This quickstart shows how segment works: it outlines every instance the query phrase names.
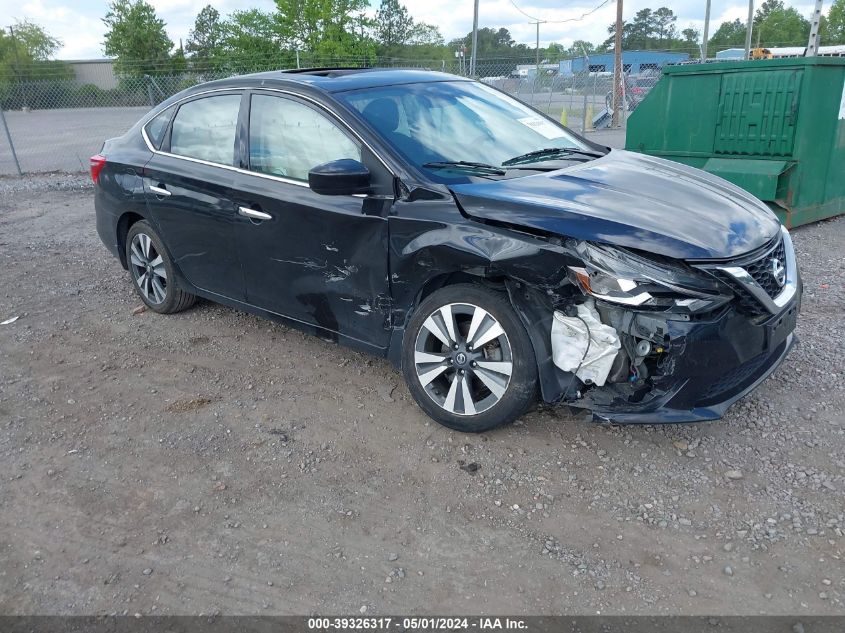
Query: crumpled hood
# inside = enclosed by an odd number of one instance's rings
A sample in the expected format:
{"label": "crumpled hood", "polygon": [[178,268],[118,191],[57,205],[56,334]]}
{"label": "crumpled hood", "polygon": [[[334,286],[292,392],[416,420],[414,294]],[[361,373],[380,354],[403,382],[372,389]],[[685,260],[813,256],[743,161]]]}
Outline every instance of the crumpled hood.
{"label": "crumpled hood", "polygon": [[621,150],[613,150],[606,156],[568,169],[505,180],[455,185],[450,188],[465,213],[471,217],[502,222],[563,236],[619,245],[680,259],[731,258],[753,250],[775,237],[780,227],[777,217],[761,202],[743,190],[722,179],[678,163]]}

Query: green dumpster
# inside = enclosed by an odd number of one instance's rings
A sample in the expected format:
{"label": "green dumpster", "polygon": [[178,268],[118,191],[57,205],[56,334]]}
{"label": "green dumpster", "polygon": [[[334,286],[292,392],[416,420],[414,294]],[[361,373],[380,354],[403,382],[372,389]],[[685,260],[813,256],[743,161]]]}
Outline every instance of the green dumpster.
{"label": "green dumpster", "polygon": [[767,203],[786,226],[792,227],[845,213],[845,58],[812,57],[683,65],[665,67],[661,79],[629,117],[625,149],[674,160],[713,173],[743,188]]}

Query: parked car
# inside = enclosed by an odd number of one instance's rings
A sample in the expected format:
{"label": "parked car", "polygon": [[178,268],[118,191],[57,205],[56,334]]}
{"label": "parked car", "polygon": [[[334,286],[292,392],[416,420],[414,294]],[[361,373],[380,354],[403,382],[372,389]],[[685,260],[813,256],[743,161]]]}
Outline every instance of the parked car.
{"label": "parked car", "polygon": [[424,71],[324,69],[253,74],[195,86],[158,105],[122,137],[106,141],[91,163],[98,234],[129,274],[138,296],[153,311],[165,314],[187,309],[198,296],[269,318],[391,360],[400,369],[417,404],[436,421],[461,431],[481,431],[515,420],[538,400],[591,409],[599,418],[631,423],[713,420],[775,370],[790,350],[802,291],[790,236],[765,204],[724,180],[680,164],[596,145],[489,85],[445,74]]}
{"label": "parked car", "polygon": [[[627,111],[632,111],[638,106],[659,80],[660,76],[660,71],[655,69],[648,69],[639,74],[633,75],[625,75],[625,99]],[[611,112],[613,105],[613,91],[611,90],[606,93],[605,101],[606,109]]]}

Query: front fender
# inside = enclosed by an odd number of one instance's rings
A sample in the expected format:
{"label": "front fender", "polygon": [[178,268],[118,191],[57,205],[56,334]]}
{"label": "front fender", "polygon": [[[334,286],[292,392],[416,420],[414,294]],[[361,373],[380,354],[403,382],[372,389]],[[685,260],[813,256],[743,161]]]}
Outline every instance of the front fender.
{"label": "front fender", "polygon": [[551,331],[553,315],[555,309],[548,295],[519,281],[508,279],[505,284],[511,304],[527,331],[533,347],[538,368],[538,375],[542,399],[546,402],[553,403],[561,401],[574,384],[573,374],[561,370],[554,365],[551,344]]}
{"label": "front fender", "polygon": [[397,203],[397,215],[390,218],[389,225],[391,294],[393,298],[392,333],[387,356],[395,366],[401,367],[401,353],[406,323],[415,308],[423,298],[444,285],[475,280],[496,284],[508,293],[512,305],[529,334],[537,359],[542,398],[549,403],[562,399],[571,382],[571,374],[557,370],[552,361],[550,333],[555,300],[573,290],[567,279],[567,265],[577,261],[562,245],[509,227],[493,226],[470,220],[456,224],[457,209],[447,207],[441,202],[418,201],[413,203]]}

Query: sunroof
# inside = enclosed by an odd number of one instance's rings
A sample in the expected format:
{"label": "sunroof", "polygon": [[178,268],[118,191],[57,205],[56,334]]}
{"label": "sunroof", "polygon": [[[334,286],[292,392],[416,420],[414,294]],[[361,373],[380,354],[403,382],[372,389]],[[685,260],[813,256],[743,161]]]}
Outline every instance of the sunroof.
{"label": "sunroof", "polygon": [[346,67],[336,67],[332,68],[306,68],[285,70],[284,73],[293,74],[304,74],[327,77],[331,77],[370,71],[384,69],[374,68]]}

